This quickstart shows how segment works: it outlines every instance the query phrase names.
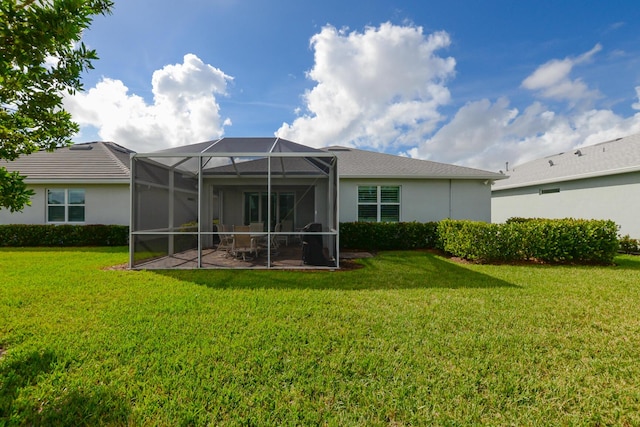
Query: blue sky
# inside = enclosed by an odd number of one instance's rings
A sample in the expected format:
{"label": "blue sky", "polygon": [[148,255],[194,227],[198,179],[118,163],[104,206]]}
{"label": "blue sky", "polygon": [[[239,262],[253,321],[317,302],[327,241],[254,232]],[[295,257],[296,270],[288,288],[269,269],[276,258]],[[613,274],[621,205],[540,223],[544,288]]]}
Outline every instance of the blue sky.
{"label": "blue sky", "polygon": [[568,149],[640,132],[640,6],[634,1],[473,1],[399,1],[187,0],[180,2],[161,0],[116,0],[112,16],[98,17],[82,39],[101,56],[84,78],[85,92],[66,99],[66,105],[82,128],[75,141],[110,140],[141,152],[228,136],[280,136],[311,146],[344,145],[493,170]]}

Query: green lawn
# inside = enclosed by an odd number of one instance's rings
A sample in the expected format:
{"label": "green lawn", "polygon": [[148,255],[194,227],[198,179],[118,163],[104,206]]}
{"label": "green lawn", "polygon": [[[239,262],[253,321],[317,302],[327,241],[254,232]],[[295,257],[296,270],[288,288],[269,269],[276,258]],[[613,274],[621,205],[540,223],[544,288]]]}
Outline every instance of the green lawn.
{"label": "green lawn", "polygon": [[390,252],[362,261],[364,268],[338,272],[243,271],[124,271],[100,269],[127,261],[126,248],[102,249],[1,249],[0,259],[0,425],[390,425],[640,425],[640,258],[621,255],[611,267],[461,265],[425,252]]}

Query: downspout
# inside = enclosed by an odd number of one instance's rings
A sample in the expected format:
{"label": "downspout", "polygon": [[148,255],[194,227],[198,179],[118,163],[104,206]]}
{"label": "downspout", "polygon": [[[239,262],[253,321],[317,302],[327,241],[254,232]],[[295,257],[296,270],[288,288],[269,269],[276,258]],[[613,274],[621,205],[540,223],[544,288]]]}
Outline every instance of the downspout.
{"label": "downspout", "polygon": [[135,154],[131,152],[130,157],[130,207],[129,230],[129,268],[134,268],[134,247],[135,249],[133,232],[134,230],[134,209],[137,214],[137,210],[134,205],[135,201],[134,195],[135,183],[135,163],[134,158]]}

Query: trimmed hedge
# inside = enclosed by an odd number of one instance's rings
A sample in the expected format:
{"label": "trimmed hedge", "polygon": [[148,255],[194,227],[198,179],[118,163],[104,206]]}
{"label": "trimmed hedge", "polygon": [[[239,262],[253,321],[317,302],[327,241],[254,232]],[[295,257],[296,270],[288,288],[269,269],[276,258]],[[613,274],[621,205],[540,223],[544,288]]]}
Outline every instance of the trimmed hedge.
{"label": "trimmed hedge", "polygon": [[590,263],[611,264],[618,251],[617,225],[613,221],[605,220],[585,220],[568,218],[555,220],[543,219],[517,219],[501,224],[491,224],[473,221],[443,220],[438,224],[439,248],[453,255],[480,262],[509,262],[533,260],[556,263]]}
{"label": "trimmed hedge", "polygon": [[379,223],[365,222],[349,222],[340,224],[340,248],[345,249],[356,249],[373,251],[384,250],[394,250],[434,248],[436,244],[438,223],[434,222],[423,223],[415,222],[400,222],[396,223],[388,222]]}
{"label": "trimmed hedge", "polygon": [[[437,248],[455,256],[479,262],[509,262],[533,260],[556,263],[592,263],[611,264],[621,245],[617,236],[618,227],[613,221],[568,219],[555,220],[514,218],[503,224],[495,224],[473,221],[445,219],[439,222],[420,223],[416,222],[384,223],[351,222],[340,224],[340,249],[356,249],[374,251],[385,250],[429,249]],[[113,225],[0,225],[0,247],[53,246],[127,246],[129,230],[127,226]]]}
{"label": "trimmed hedge", "polygon": [[120,225],[43,225],[12,224],[8,225],[0,225],[0,247],[59,246],[122,246],[128,244],[129,227]]}

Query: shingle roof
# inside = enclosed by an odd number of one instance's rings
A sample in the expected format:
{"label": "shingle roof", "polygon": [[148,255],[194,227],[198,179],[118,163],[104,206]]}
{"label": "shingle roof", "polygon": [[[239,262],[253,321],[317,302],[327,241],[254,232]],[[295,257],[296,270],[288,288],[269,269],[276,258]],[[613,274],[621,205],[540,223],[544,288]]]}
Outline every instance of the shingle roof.
{"label": "shingle roof", "polygon": [[130,150],[112,142],[91,142],[72,145],[68,147],[59,148],[51,152],[45,151],[39,151],[19,158],[10,162],[0,161],[0,165],[4,166],[10,171],[17,171],[26,176],[26,183],[73,182],[128,182],[130,175],[129,162]]}
{"label": "shingle roof", "polygon": [[323,149],[337,155],[339,172],[341,178],[382,178],[425,179],[487,179],[492,180],[505,179],[504,175],[497,173],[449,164],[411,158],[338,146],[332,146]]}
{"label": "shingle roof", "polygon": [[579,148],[566,152],[538,159],[516,166],[511,170],[507,172],[509,179],[494,183],[493,190],[499,190],[566,181],[631,172],[640,171],[640,133],[630,136]]}

